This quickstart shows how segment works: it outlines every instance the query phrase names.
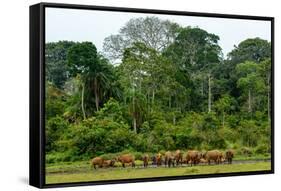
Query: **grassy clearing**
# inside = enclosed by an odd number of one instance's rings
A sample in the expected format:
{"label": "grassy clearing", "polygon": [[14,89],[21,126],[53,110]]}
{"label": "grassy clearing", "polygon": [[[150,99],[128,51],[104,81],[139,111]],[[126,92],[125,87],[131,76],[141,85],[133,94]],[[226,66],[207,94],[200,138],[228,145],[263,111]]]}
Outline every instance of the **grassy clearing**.
{"label": "grassy clearing", "polygon": [[234,160],[270,160],[271,158],[271,156],[269,155],[258,155],[248,156],[238,155],[236,156],[235,156]]}
{"label": "grassy clearing", "polygon": [[[47,164],[46,167],[46,168],[47,173],[64,173],[69,172],[67,173],[78,172],[84,172],[90,170],[91,170],[90,164],[90,160],[86,161],[82,161],[68,162],[63,162]],[[260,155],[252,156],[247,156],[249,157],[243,156],[239,156],[239,155],[235,157],[234,160],[235,161],[240,160],[238,161],[257,160],[269,160],[272,158],[269,156]],[[136,160],[136,166],[142,166],[143,164],[143,162],[139,160]],[[117,163],[114,164],[118,167],[121,167],[121,164],[117,162]]]}
{"label": "grassy clearing", "polygon": [[[90,165],[90,161],[77,161],[75,162],[65,162],[50,164],[48,164],[46,169],[47,173],[68,173],[79,172],[83,172],[92,170],[92,168]],[[135,162],[136,166],[142,166],[143,164],[143,162],[139,160],[136,160]],[[120,164],[119,162],[115,163],[116,168],[117,167],[122,167],[121,163]]]}
{"label": "grassy clearing", "polygon": [[271,166],[270,162],[256,162],[258,163],[244,164],[220,165],[211,165],[191,167],[173,168],[167,168],[163,167],[157,168],[149,168],[145,169],[139,168],[134,169],[130,167],[123,169],[118,167],[114,168],[105,169],[91,170],[88,164],[88,170],[83,172],[81,171],[77,171],[74,173],[51,173],[51,168],[47,170],[46,181],[47,184],[56,183],[78,182],[87,181],[110,180],[119,179],[126,179],[141,178],[154,177],[177,176],[187,175],[204,174],[224,173],[231,172],[255,171],[264,170],[270,170]]}

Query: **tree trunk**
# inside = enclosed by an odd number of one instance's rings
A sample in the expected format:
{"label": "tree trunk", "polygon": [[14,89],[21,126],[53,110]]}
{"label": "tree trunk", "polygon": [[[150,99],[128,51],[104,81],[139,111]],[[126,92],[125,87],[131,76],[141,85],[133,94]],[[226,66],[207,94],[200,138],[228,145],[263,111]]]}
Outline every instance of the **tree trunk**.
{"label": "tree trunk", "polygon": [[268,116],[268,121],[272,120],[271,119],[271,113],[270,108],[271,110],[270,105],[270,76],[269,74],[267,81],[268,85],[267,90],[267,102]]}
{"label": "tree trunk", "polygon": [[134,131],[137,135],[137,128],[136,117],[134,115],[133,120],[133,125]]}
{"label": "tree trunk", "polygon": [[152,107],[154,104],[155,94],[155,90],[153,88],[152,93]]}
{"label": "tree trunk", "polygon": [[149,97],[149,93],[147,93],[146,98],[146,102],[148,114],[150,113],[150,103],[149,105],[150,102]]}
{"label": "tree trunk", "polygon": [[135,103],[135,89],[133,86],[133,101],[132,99],[133,103],[133,115],[132,113],[133,119],[133,128],[135,133],[137,133],[137,127],[136,118]]}
{"label": "tree trunk", "polygon": [[211,76],[209,73],[208,78],[208,87],[209,85],[208,90],[208,112],[211,112]]}
{"label": "tree trunk", "polygon": [[135,133],[137,133],[137,127],[136,118],[135,105],[135,99],[133,96],[133,128]]}
{"label": "tree trunk", "polygon": [[82,83],[82,89],[81,102],[81,107],[83,115],[83,119],[86,119],[85,109],[84,108],[84,96],[85,86],[83,82]]}
{"label": "tree trunk", "polygon": [[223,114],[222,112],[223,116],[222,117],[222,125],[224,128],[225,120],[225,114],[223,110]]}
{"label": "tree trunk", "polygon": [[249,88],[248,93],[248,111],[249,113],[252,112],[251,98],[251,91]]}
{"label": "tree trunk", "polygon": [[96,111],[99,111],[99,100],[98,89],[98,85],[97,78],[95,78],[94,81],[94,86],[95,100]]}
{"label": "tree trunk", "polygon": [[176,117],[174,113],[173,115],[173,125],[177,124],[176,123]]}

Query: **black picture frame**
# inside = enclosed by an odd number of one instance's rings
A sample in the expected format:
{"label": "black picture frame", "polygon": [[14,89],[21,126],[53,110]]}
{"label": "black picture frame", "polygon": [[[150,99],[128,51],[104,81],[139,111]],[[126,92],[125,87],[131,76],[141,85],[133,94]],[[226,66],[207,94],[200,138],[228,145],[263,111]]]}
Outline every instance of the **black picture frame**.
{"label": "black picture frame", "polygon": [[[30,134],[29,172],[29,184],[39,188],[48,188],[74,186],[96,185],[105,184],[128,183],[138,182],[161,181],[184,179],[219,177],[236,176],[248,175],[269,174],[274,173],[274,17],[255,16],[209,13],[164,10],[146,9],[99,6],[85,5],[63,4],[53,3],[41,3],[30,6],[30,16],[30,83],[30,101],[29,99],[30,106],[29,110],[30,122],[29,136]],[[127,179],[121,180],[113,180],[89,182],[68,183],[50,184],[45,184],[45,102],[45,8],[81,9],[84,10],[92,10],[113,11],[122,12],[145,13],[192,16],[241,19],[254,20],[271,21],[271,48],[272,52],[271,57],[272,63],[271,76],[272,74],[271,93],[271,136],[271,170],[247,172],[240,172],[224,173],[200,175],[174,176],[154,178]]]}

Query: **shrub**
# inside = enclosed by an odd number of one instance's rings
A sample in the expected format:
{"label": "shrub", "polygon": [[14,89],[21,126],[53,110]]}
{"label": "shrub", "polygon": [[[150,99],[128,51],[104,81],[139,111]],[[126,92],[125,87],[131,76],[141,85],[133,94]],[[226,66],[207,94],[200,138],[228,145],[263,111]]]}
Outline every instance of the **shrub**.
{"label": "shrub", "polygon": [[238,154],[246,156],[252,156],[253,152],[251,148],[247,147],[242,147],[242,148],[238,150]]}
{"label": "shrub", "polygon": [[203,127],[202,125],[203,130],[216,129],[220,126],[220,123],[216,116],[214,112],[209,112],[211,113],[205,113],[203,117],[204,117],[203,122]]}
{"label": "shrub", "polygon": [[226,120],[228,125],[229,125],[230,128],[234,129],[238,127],[239,126],[240,118],[238,116],[234,115],[231,115],[227,116]]}
{"label": "shrub", "polygon": [[260,128],[256,125],[254,120],[243,120],[242,122],[241,120],[241,125],[238,129],[240,136],[241,141],[242,139],[243,144],[249,147],[253,147],[257,146],[258,143],[261,137],[261,135]]}
{"label": "shrub", "polygon": [[142,160],[142,158],[144,154],[140,152],[134,152],[132,153],[135,157],[135,160]]}
{"label": "shrub", "polygon": [[97,117],[97,118],[102,119],[106,118],[110,118],[114,121],[119,122],[125,121],[124,120],[122,113],[122,109],[118,102],[115,99],[111,98],[104,104],[103,108],[101,108],[101,110],[96,113]]}
{"label": "shrub", "polygon": [[210,141],[210,147],[213,149],[225,149],[226,147],[226,143],[224,139],[220,137],[216,138],[215,138]]}
{"label": "shrub", "polygon": [[47,152],[52,151],[56,151],[57,149],[56,140],[57,142],[60,138],[66,131],[68,127],[68,123],[61,117],[58,116],[51,118],[47,121],[46,128],[46,150]]}
{"label": "shrub", "polygon": [[149,147],[148,140],[146,136],[142,134],[137,134],[139,135],[136,135],[134,140],[132,142],[134,149],[135,150],[141,152],[145,152],[150,150]]}
{"label": "shrub", "polygon": [[106,160],[116,159],[118,155],[117,153],[108,153],[106,154],[100,155],[100,157]]}
{"label": "shrub", "polygon": [[109,118],[105,119],[90,118],[83,121],[83,122],[73,126],[71,129],[71,138],[73,141],[73,146],[77,152],[76,154],[80,156],[80,155],[89,156],[96,156],[101,155],[105,153],[114,153],[122,151],[122,150],[130,148],[132,144],[134,137],[134,132],[130,131],[128,126],[121,122],[116,122]]}
{"label": "shrub", "polygon": [[255,149],[255,154],[263,154],[263,155],[268,153],[269,149],[269,147],[265,144],[260,144],[262,145],[258,145]]}
{"label": "shrub", "polygon": [[167,152],[165,150],[161,150],[158,152],[162,155],[163,155]]}
{"label": "shrub", "polygon": [[69,152],[58,152],[50,153],[46,155],[46,163],[50,164],[51,163],[66,162],[80,160],[81,158],[74,157],[76,156],[72,154],[74,153],[67,151]]}

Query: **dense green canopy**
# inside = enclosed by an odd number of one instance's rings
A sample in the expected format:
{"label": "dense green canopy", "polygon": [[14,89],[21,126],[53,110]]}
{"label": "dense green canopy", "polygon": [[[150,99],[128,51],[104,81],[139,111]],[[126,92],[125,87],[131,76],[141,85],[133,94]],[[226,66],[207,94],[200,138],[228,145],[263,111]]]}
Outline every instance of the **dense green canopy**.
{"label": "dense green canopy", "polygon": [[[108,153],[115,153],[127,150],[134,152],[147,152],[154,153],[161,150],[192,149],[200,149],[204,150],[233,148],[239,150],[251,150],[259,154],[265,154],[270,152],[271,77],[271,42],[257,38],[244,40],[229,53],[227,59],[223,58],[217,35],[196,27],[183,27],[168,21],[163,21],[155,17],[132,19],[121,30],[121,34],[114,35],[105,39],[105,51],[99,54],[93,42],[71,42],[65,41],[46,43],[46,140],[47,162],[76,160]],[[121,63],[113,65],[104,55],[115,54]],[[147,27],[152,30],[140,31]],[[118,42],[123,44],[118,47]],[[135,27],[137,23],[140,27]]]}

